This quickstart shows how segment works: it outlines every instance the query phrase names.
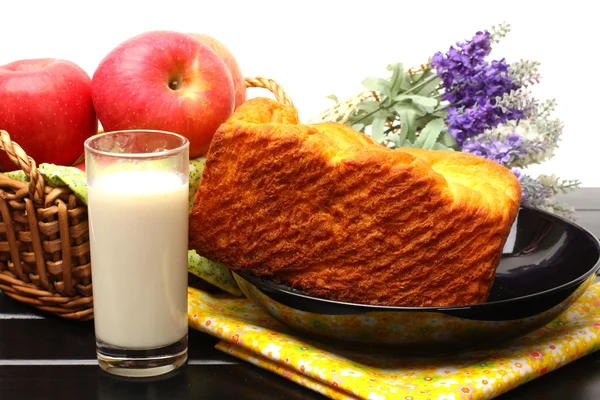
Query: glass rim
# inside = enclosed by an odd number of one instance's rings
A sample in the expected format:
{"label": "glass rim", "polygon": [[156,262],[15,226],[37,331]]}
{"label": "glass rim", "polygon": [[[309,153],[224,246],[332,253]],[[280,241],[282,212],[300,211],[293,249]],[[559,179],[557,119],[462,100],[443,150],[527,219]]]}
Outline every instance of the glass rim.
{"label": "glass rim", "polygon": [[[170,131],[149,129],[125,129],[119,130],[98,133],[91,136],[84,141],[84,150],[85,150],[96,155],[102,155],[110,157],[119,158],[163,158],[175,155],[188,148],[190,145],[189,139],[182,135]],[[182,140],[182,143],[173,149],[143,153],[119,153],[95,149],[90,145],[94,140],[98,140],[104,137],[117,134],[122,134],[125,133],[158,133],[178,138]]]}

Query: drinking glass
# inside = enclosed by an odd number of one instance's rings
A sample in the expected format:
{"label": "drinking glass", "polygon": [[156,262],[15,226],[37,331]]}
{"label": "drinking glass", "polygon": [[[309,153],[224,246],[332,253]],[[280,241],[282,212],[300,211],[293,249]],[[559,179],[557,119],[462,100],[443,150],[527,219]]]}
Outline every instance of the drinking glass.
{"label": "drinking glass", "polygon": [[94,135],[85,142],[85,153],[88,199],[88,212],[93,290],[94,318],[97,356],[100,367],[109,373],[122,376],[142,377],[155,376],[175,370],[186,362],[188,343],[187,300],[188,198],[189,141],[184,137],[170,132],[145,130],[125,130]]}

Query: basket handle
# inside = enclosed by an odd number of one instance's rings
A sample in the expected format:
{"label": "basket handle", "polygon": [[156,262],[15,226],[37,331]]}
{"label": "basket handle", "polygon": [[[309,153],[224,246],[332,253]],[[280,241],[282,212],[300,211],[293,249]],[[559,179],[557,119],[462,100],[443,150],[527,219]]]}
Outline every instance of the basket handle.
{"label": "basket handle", "polygon": [[278,83],[271,79],[262,77],[257,77],[253,78],[247,77],[245,79],[245,84],[247,88],[254,87],[260,88],[264,88],[268,90],[273,93],[276,99],[280,102],[287,105],[293,106],[292,100]]}
{"label": "basket handle", "polygon": [[25,152],[17,143],[12,141],[8,132],[4,130],[0,130],[0,150],[4,151],[12,161],[22,169],[29,178],[29,194],[35,203],[42,203],[43,201],[45,186],[45,182],[41,173],[37,168],[35,161],[25,153]]}

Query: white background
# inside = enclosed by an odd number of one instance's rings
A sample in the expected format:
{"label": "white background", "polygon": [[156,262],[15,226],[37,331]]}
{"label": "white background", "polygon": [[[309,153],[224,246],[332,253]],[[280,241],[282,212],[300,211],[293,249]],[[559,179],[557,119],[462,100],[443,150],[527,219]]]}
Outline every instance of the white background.
{"label": "white background", "polygon": [[[361,90],[360,82],[367,76],[387,76],[386,65],[398,61],[408,66],[418,65],[438,50],[446,51],[454,42],[471,38],[475,32],[501,22],[509,22],[512,27],[511,33],[492,52],[493,58],[506,58],[510,62],[525,58],[540,61],[543,79],[533,92],[540,98],[556,98],[560,104],[556,115],[565,122],[563,140],[553,160],[530,169],[532,173],[556,173],[564,178],[581,179],[583,186],[600,186],[600,106],[597,100],[600,87],[598,75],[600,38],[596,8],[593,1],[461,1],[457,0],[435,1],[325,1],[230,1],[226,0],[198,1],[163,0],[159,1],[58,1],[0,0],[0,65],[24,58],[52,57],[67,59],[78,64],[91,75],[102,58],[120,42],[142,32],[159,29],[206,33],[223,42],[235,55],[246,76],[265,76],[277,80],[294,100],[302,120],[310,119],[333,104],[324,97],[333,93],[343,99]],[[269,94],[259,89],[250,89],[249,97]]]}

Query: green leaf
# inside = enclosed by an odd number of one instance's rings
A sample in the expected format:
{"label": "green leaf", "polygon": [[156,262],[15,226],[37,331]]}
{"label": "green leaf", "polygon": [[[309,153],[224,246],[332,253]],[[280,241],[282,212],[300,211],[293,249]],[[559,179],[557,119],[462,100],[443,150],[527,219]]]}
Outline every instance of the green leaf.
{"label": "green leaf", "polygon": [[415,73],[411,76],[413,76],[413,83],[412,81],[413,86],[417,85],[418,84],[423,80],[429,76],[432,70],[431,63],[431,57],[430,57],[426,66],[425,70],[422,72]]}
{"label": "green leaf", "polygon": [[379,103],[372,100],[365,100],[359,104],[352,113],[346,122],[348,125],[352,126],[356,122],[360,122],[365,126],[370,124],[373,119],[373,115],[379,108]]}
{"label": "green leaf", "polygon": [[356,130],[357,131],[362,132],[365,127],[365,125],[361,123],[357,123],[357,124],[352,125],[352,128]]}
{"label": "green leaf", "polygon": [[436,142],[433,147],[432,149],[435,150],[453,150],[453,149],[442,144],[443,143]]}
{"label": "green leaf", "polygon": [[394,143],[395,147],[400,147],[399,142],[399,135],[397,134],[391,134],[387,136],[387,140],[388,140]]}
{"label": "green leaf", "polygon": [[395,97],[393,101],[400,102],[408,102],[409,99],[411,102],[420,106],[428,113],[433,112],[438,104],[438,100],[428,97],[416,95],[404,95],[402,94]]}
{"label": "green leaf", "polygon": [[383,113],[378,113],[374,118],[371,127],[371,137],[379,143],[382,143],[385,137],[384,130],[386,120],[386,115]]}
{"label": "green leaf", "polygon": [[368,77],[370,78],[366,78],[362,81],[362,85],[368,90],[378,92],[387,95],[391,94],[390,93],[391,86],[389,81],[385,79],[373,77]]}
{"label": "green leaf", "polygon": [[365,126],[365,127],[369,126],[373,123],[374,119],[377,115],[382,115],[384,118],[393,120],[395,117],[392,110],[376,108],[369,112],[361,111],[357,114],[353,114],[348,120],[345,124],[352,126],[359,123]]}
{"label": "green leaf", "polygon": [[401,129],[399,138],[399,142],[402,143],[407,140],[413,141],[415,137],[416,129],[416,119],[417,115],[415,110],[410,107],[406,107],[397,109],[401,122]]}
{"label": "green leaf", "polygon": [[408,79],[411,85],[413,86],[418,83],[419,83],[422,78],[424,77],[424,73],[422,72],[415,72],[417,73],[409,74],[407,75],[411,78]]}
{"label": "green leaf", "polygon": [[447,148],[451,148],[456,149],[457,147],[457,143],[454,137],[451,136],[448,131],[444,131],[441,135],[438,141],[438,143],[440,143],[447,147]]}
{"label": "green leaf", "polygon": [[[416,117],[424,117],[427,113],[425,109],[419,105],[414,103],[410,98],[408,98],[396,103],[391,107],[400,117],[402,112],[405,110],[410,110],[414,113],[415,117],[415,125],[416,123]],[[416,124],[415,127],[416,129]]]}
{"label": "green leaf", "polygon": [[415,94],[419,95],[428,96],[440,85],[441,81],[442,80],[438,77],[429,82],[415,92]]}
{"label": "green leaf", "polygon": [[368,126],[372,123],[375,113],[372,114],[367,116],[363,113],[359,113],[361,114],[352,115],[346,122],[346,124],[351,126],[358,125]]}
{"label": "green leaf", "polygon": [[412,84],[408,78],[408,75],[406,74],[405,73],[405,77],[402,82],[401,88],[401,92],[405,92],[410,89],[412,88]]}
{"label": "green leaf", "polygon": [[429,122],[423,129],[419,135],[415,143],[415,147],[427,149],[432,149],[437,140],[441,133],[442,129],[444,126],[444,119],[438,118]]}
{"label": "green leaf", "polygon": [[391,97],[395,96],[399,93],[402,88],[403,82],[405,77],[404,73],[403,64],[401,63],[394,63],[396,64],[391,64],[387,66],[388,70],[392,71],[392,76],[390,80],[390,95]]}
{"label": "green leaf", "polygon": [[413,145],[407,140],[401,141],[400,135],[397,134],[387,135],[386,139],[394,143],[394,147],[396,148],[409,147],[413,147]]}
{"label": "green leaf", "polygon": [[337,96],[333,94],[330,95],[325,97],[328,99],[329,99],[333,100],[336,104],[339,103],[339,100]]}
{"label": "green leaf", "polygon": [[435,113],[430,113],[420,117],[417,120],[417,130],[424,128],[427,124],[433,120],[438,118],[442,118],[445,119],[446,115],[437,115],[442,113]]}
{"label": "green leaf", "polygon": [[374,112],[379,107],[379,103],[373,100],[365,100],[360,103],[357,107],[358,110],[364,111],[368,113],[370,112]]}
{"label": "green leaf", "polygon": [[400,94],[400,95],[395,96],[393,99],[393,101],[399,103],[412,104],[412,100],[409,95]]}
{"label": "green leaf", "polygon": [[446,109],[442,109],[440,110],[435,112],[431,114],[431,115],[442,118],[446,118],[448,114]]}

